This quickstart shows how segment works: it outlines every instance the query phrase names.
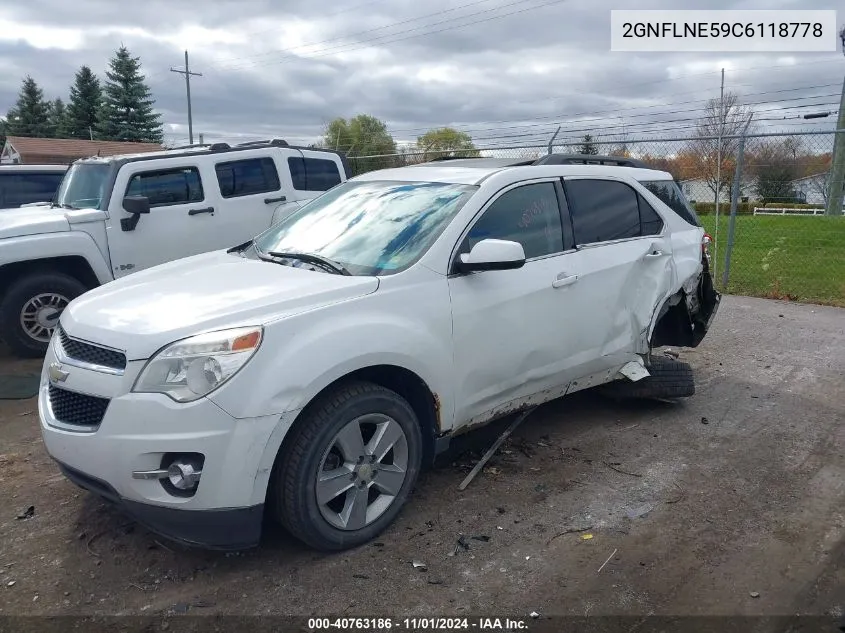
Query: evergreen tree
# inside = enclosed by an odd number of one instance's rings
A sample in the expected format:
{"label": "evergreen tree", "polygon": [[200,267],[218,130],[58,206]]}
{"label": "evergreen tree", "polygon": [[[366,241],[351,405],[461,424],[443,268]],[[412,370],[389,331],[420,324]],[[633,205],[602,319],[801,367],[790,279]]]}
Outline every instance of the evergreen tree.
{"label": "evergreen tree", "polygon": [[49,122],[48,105],[44,100],[43,92],[32,77],[28,75],[23,81],[16,105],[7,113],[7,128],[6,133],[10,136],[49,137]]}
{"label": "evergreen tree", "polygon": [[67,126],[67,109],[62,99],[58,98],[48,104],[48,122],[49,136],[53,138],[69,138]]}
{"label": "evergreen tree", "polygon": [[132,57],[125,46],[121,46],[110,61],[103,93],[102,106],[99,113],[98,130],[99,139],[107,140],[162,143],[163,138],[162,126],[159,115],[154,110],[154,101],[141,73],[139,57]]}
{"label": "evergreen tree", "polygon": [[88,66],[83,66],[76,72],[74,84],[70,87],[70,99],[67,109],[67,133],[69,138],[78,138],[89,139],[98,126],[98,114],[102,100],[102,93],[99,79],[94,74]]}
{"label": "evergreen tree", "polygon": [[592,135],[586,133],[583,138],[579,149],[579,153],[587,155],[598,155],[598,150],[594,142]]}

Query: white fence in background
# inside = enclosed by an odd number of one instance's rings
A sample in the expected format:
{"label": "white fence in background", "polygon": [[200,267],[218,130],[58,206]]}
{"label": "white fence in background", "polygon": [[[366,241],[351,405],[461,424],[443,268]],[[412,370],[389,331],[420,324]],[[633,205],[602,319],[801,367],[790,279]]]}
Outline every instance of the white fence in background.
{"label": "white fence in background", "polygon": [[[759,208],[755,207],[753,213],[755,215],[789,215],[812,216],[823,216],[825,213],[825,209],[813,208]],[[845,215],[845,209],[841,212]]]}

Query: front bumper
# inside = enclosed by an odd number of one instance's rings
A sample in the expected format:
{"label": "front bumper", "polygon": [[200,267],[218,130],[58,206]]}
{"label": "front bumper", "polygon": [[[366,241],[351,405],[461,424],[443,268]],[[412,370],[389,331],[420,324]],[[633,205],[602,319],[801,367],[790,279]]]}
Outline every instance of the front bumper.
{"label": "front bumper", "polygon": [[[118,505],[136,520],[163,536],[191,544],[224,549],[248,547],[257,544],[261,530],[263,505],[275,457],[293,414],[236,419],[206,397],[183,405],[163,395],[131,393],[131,387],[144,362],[129,362],[123,374],[105,373],[58,359],[52,344],[45,358],[38,400],[40,425],[46,450],[70,480]],[[133,478],[133,472],[156,470],[174,453],[199,453],[203,456],[202,475],[193,496],[177,496],[159,480]],[[49,367],[60,363],[65,378],[54,384]],[[106,409],[87,406],[92,399]]]}
{"label": "front bumper", "polygon": [[188,545],[221,550],[241,550],[257,546],[260,540],[263,517],[263,504],[242,508],[219,510],[200,510],[190,511],[146,504],[122,498],[108,483],[85,474],[58,461],[61,472],[72,482],[114,504],[126,514],[151,531],[168,539]]}

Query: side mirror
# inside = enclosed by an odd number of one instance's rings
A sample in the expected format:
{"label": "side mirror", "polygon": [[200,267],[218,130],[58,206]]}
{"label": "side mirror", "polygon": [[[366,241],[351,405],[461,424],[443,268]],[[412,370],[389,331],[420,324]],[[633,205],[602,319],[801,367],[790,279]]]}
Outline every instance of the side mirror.
{"label": "side mirror", "polygon": [[495,239],[484,239],[476,244],[469,253],[459,255],[458,267],[461,272],[468,272],[498,270],[508,270],[521,268],[525,263],[526,258],[523,247],[519,242]]}
{"label": "side mirror", "polygon": [[145,214],[150,214],[150,203],[148,198],[143,196],[126,196],[123,200],[123,208],[129,213],[134,215]]}
{"label": "side mirror", "polygon": [[150,207],[149,198],[142,196],[126,196],[123,200],[123,206],[124,210],[131,214],[131,217],[121,219],[121,226],[123,231],[133,231],[137,225],[141,214],[150,214]]}

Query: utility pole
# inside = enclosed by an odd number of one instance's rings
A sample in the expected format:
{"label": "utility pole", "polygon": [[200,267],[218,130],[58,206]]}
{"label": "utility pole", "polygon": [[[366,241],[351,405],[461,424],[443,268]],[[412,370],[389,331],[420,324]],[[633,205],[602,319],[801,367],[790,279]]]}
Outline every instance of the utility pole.
{"label": "utility pole", "polygon": [[[840,131],[845,129],[845,79],[843,84],[834,141],[833,156],[829,180],[829,191],[826,215],[831,216],[841,216],[843,208],[843,181],[845,181],[845,132]],[[839,34],[842,45],[842,51],[845,56],[845,25]]]}
{"label": "utility pole", "polygon": [[715,279],[718,266],[718,241],[720,210],[721,178],[722,148],[722,140],[724,124],[724,87],[725,71],[723,67],[721,70],[721,81],[719,111],[719,121],[717,153],[717,175],[716,188],[715,211],[714,250],[714,267],[713,276]]}
{"label": "utility pole", "polygon": [[749,116],[742,132],[742,136],[739,141],[739,146],[737,150],[735,174],[732,186],[731,203],[729,220],[727,244],[725,252],[725,260],[722,281],[722,287],[726,292],[728,285],[731,261],[731,255],[734,243],[735,223],[742,176],[746,137],[753,115],[753,111]]}
{"label": "utility pole", "polygon": [[185,66],[184,70],[171,67],[170,71],[176,73],[185,75],[187,97],[188,115],[189,139],[189,144],[193,146],[192,108],[190,86],[190,77],[193,76],[201,77],[203,73],[195,73],[190,71],[189,64],[189,57],[187,49],[185,52]]}

